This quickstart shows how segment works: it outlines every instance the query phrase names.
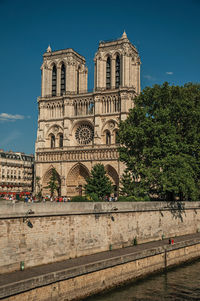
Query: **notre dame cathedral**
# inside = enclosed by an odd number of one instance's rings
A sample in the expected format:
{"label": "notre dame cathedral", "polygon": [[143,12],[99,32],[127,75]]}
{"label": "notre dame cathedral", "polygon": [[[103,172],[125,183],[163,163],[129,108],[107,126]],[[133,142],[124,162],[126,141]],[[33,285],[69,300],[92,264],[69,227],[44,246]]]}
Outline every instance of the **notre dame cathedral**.
{"label": "notre dame cathedral", "polygon": [[87,79],[88,71],[85,63],[85,58],[70,48],[53,52],[49,46],[43,57],[41,97],[38,98],[38,107],[39,111],[37,137],[35,148],[36,168],[36,176],[40,177],[43,195],[50,194],[47,188],[52,168],[56,168],[58,182],[60,187],[59,194],[65,196],[81,195],[85,180],[90,174],[92,167],[97,163],[102,163],[117,192],[119,187],[119,181],[125,166],[118,160],[117,143],[118,126],[120,121],[126,119],[130,108],[134,105],[133,98],[140,93],[140,58],[137,50],[129,40],[124,32],[121,38],[109,41],[101,41],[94,59],[94,87],[93,92],[87,92]]}

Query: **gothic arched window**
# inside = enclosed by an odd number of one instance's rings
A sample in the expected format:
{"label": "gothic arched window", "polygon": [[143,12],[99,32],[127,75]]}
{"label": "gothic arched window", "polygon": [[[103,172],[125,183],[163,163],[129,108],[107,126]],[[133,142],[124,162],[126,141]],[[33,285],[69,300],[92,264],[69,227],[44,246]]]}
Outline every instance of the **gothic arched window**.
{"label": "gothic arched window", "polygon": [[55,137],[52,133],[51,138],[51,148],[55,148]]}
{"label": "gothic arched window", "polygon": [[119,88],[120,84],[120,70],[121,72],[120,67],[120,60],[119,55],[117,55],[116,60],[116,69],[115,80],[115,84],[116,88]]}
{"label": "gothic arched window", "polygon": [[115,143],[118,144],[119,142],[119,133],[117,129],[115,132]]}
{"label": "gothic arched window", "polygon": [[111,61],[110,57],[107,58],[106,67],[106,89],[110,89],[111,87]]}
{"label": "gothic arched window", "polygon": [[111,143],[111,135],[109,131],[106,131],[106,145],[110,145]]}
{"label": "gothic arched window", "polygon": [[63,134],[59,134],[59,147],[63,147]]}
{"label": "gothic arched window", "polygon": [[55,65],[54,64],[52,71],[52,96],[56,96],[56,92],[57,88],[56,90],[57,80],[57,70]]}
{"label": "gothic arched window", "polygon": [[62,96],[65,92],[65,88],[66,76],[66,69],[64,64],[62,64],[61,69],[61,94]]}

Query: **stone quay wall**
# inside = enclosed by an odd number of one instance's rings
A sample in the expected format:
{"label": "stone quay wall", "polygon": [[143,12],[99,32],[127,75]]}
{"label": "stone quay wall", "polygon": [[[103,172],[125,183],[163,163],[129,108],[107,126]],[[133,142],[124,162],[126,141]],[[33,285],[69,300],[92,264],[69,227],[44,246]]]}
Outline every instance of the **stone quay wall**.
{"label": "stone quay wall", "polygon": [[[92,254],[103,251],[131,246],[136,238],[138,243],[143,243],[169,237],[195,233],[200,231],[200,202],[189,202],[172,204],[164,202],[149,202],[127,203],[123,202],[97,203],[51,203],[27,203],[5,204],[0,206],[0,274],[14,271],[20,269],[20,262],[24,262],[26,268]],[[28,221],[32,223],[32,228],[28,226]]]}
{"label": "stone quay wall", "polygon": [[[86,297],[109,289],[121,284],[139,277],[143,277],[154,272],[165,270],[170,267],[191,260],[195,259],[200,257],[200,233],[186,237],[177,238],[174,245],[158,243],[157,247],[155,243],[145,244],[144,249],[140,249],[136,248],[144,245],[140,245],[124,249],[129,251],[124,254],[115,254],[114,256],[89,262],[79,265],[63,267],[62,270],[54,271],[44,274],[35,275],[29,272],[29,277],[13,281],[2,286],[0,282],[0,298],[11,301],[61,301],[81,300]],[[162,242],[166,243],[166,239]],[[132,251],[135,247],[136,251]],[[113,253],[109,251],[105,253]]]}

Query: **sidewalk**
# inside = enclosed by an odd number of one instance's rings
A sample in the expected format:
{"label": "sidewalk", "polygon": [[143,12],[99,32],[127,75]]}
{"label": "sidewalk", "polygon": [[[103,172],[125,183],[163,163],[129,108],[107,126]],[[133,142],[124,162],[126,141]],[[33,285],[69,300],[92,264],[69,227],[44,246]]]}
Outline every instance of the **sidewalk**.
{"label": "sidewalk", "polygon": [[[95,265],[100,264],[98,263],[105,264],[99,269],[110,267],[105,263],[109,261],[110,265],[113,261],[113,265],[124,263],[123,258],[126,258],[123,256],[128,256],[127,262],[134,258],[138,257],[141,253],[145,254],[144,251],[148,251],[157,250],[157,252],[162,252],[158,250],[169,247],[174,248],[183,242],[190,243],[194,243],[200,242],[200,233],[195,234],[187,235],[176,237],[174,239],[174,245],[169,245],[169,239],[155,241],[115,250],[103,252],[59,262],[39,266],[27,269],[23,271],[16,271],[11,273],[5,274],[0,275],[0,298],[5,295],[6,288],[15,287],[19,287],[18,284],[22,284],[23,281],[32,283],[29,289],[36,287],[41,286],[41,280],[46,281],[45,285],[46,284],[51,283],[73,277],[74,273],[80,270],[85,271],[85,266],[90,267],[89,272],[91,272]],[[14,288],[13,292],[16,290]]]}

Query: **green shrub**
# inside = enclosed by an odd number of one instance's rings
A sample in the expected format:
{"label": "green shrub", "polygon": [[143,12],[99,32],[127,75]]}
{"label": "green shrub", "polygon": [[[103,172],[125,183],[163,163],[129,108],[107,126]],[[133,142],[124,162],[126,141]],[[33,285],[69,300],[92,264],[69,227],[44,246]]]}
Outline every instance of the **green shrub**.
{"label": "green shrub", "polygon": [[97,194],[93,192],[94,193],[89,193],[91,194],[87,196],[88,201],[94,202],[98,202],[102,201],[99,199]]}
{"label": "green shrub", "polygon": [[137,237],[134,237],[132,244],[135,245],[137,245],[138,244]]}
{"label": "green shrub", "polygon": [[119,196],[118,201],[121,202],[127,202],[127,197],[123,196]]}
{"label": "green shrub", "polygon": [[150,201],[150,199],[147,195],[143,197],[139,196],[127,196],[129,197],[123,196],[119,196],[118,201],[121,202],[141,202]]}
{"label": "green shrub", "polygon": [[74,196],[73,198],[72,196],[71,202],[87,202],[88,201],[86,197],[84,196]]}

